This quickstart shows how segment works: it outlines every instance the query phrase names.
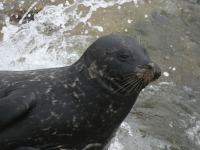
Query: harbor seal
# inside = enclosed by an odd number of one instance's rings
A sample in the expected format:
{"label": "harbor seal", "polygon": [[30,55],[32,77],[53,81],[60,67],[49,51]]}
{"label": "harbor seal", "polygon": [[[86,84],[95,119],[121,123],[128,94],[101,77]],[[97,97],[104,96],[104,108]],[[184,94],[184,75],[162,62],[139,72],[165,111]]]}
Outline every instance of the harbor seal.
{"label": "harbor seal", "polygon": [[63,149],[72,150],[100,150],[105,149],[105,147],[129,112],[136,100],[141,90],[151,82],[159,78],[161,74],[160,68],[154,63],[150,59],[145,49],[136,42],[133,38],[119,33],[115,33],[97,39],[85,52],[78,61],[70,66],[65,67],[45,69],[25,71],[0,71],[0,140],[1,150],[59,150]]}

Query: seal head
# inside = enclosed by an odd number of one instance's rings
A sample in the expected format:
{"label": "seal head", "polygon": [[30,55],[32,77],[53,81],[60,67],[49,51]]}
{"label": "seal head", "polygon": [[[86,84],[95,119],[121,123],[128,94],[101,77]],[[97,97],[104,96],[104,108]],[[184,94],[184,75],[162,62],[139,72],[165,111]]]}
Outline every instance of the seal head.
{"label": "seal head", "polygon": [[91,45],[83,56],[87,65],[90,77],[93,78],[97,78],[105,87],[111,91],[116,94],[125,95],[130,95],[135,93],[138,93],[146,86],[151,82],[159,78],[161,74],[161,71],[157,64],[153,63],[150,59],[148,54],[145,48],[141,46],[132,38],[128,36],[124,35],[117,33],[119,34],[113,34],[103,37],[99,39]]}

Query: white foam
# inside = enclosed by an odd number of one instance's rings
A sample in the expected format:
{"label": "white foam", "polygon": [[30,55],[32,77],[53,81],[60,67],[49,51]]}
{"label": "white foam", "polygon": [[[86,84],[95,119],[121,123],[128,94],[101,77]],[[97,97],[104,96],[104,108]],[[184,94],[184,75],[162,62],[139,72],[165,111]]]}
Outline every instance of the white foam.
{"label": "white foam", "polygon": [[123,150],[124,148],[124,147],[119,141],[118,136],[116,136],[113,140],[108,149],[109,150]]}
{"label": "white foam", "polygon": [[[113,140],[110,146],[109,150],[133,150],[131,149],[138,150],[151,150],[169,148],[170,146],[170,144],[169,143],[155,138],[145,133],[145,129],[146,130],[144,126],[139,123],[138,124],[138,120],[134,119],[130,121],[131,124],[128,123],[130,122],[123,122],[121,126],[120,125],[120,130],[118,131],[116,136]],[[144,133],[142,132],[143,131],[144,131]],[[142,129],[142,131],[140,130]],[[147,135],[144,135],[145,134]]]}
{"label": "white foam", "polygon": [[0,10],[3,10],[4,8],[4,6],[2,2],[0,2]]}
{"label": "white foam", "polygon": [[103,32],[104,30],[102,26],[93,26],[93,28],[98,30],[99,32]]}
{"label": "white foam", "polygon": [[[71,4],[67,3],[65,5],[61,4],[57,6],[46,6],[42,11],[35,15],[35,20],[30,22],[26,24],[22,24],[18,26],[11,25],[8,18],[6,22],[6,26],[2,30],[3,36],[3,40],[0,44],[0,58],[1,56],[0,65],[0,70],[18,70],[37,69],[42,68],[57,67],[71,64],[79,58],[81,53],[76,50],[84,49],[88,46],[91,38],[88,36],[77,35],[72,37],[69,32],[73,30],[80,24],[84,24],[99,32],[103,32],[104,28],[97,24],[94,25],[88,22],[94,12],[100,8],[105,8],[130,2],[134,2],[131,0],[112,0],[108,1],[102,0],[78,0]],[[83,16],[79,11],[79,6],[81,5],[88,8],[88,12]],[[37,3],[37,1],[32,4],[20,22],[22,22],[25,17],[33,8]],[[4,4],[0,3],[0,8],[2,8]],[[74,47],[73,43],[78,43]],[[134,1],[135,5],[139,2]],[[88,34],[87,30],[85,33]]]}
{"label": "white foam", "polygon": [[200,145],[200,121],[196,121],[195,125],[192,127],[186,130],[186,134],[187,134],[189,139],[193,142],[195,142],[196,145]]}
{"label": "white foam", "polygon": [[130,126],[127,122],[123,122],[120,127],[123,129],[127,130],[129,135],[132,136],[133,136],[133,134]]}

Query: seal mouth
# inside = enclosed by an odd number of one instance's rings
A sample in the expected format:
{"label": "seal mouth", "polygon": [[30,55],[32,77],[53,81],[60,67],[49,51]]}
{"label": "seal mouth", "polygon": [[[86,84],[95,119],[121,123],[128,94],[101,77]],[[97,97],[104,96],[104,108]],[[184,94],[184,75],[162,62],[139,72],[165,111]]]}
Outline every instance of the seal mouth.
{"label": "seal mouth", "polygon": [[138,93],[151,82],[156,80],[157,79],[161,76],[161,71],[159,67],[155,64],[151,62],[152,63],[146,64],[148,65],[138,66],[136,67],[135,72],[129,74],[123,77],[121,78],[123,79],[115,80],[114,82],[116,86],[115,89],[115,93],[118,93],[122,95],[130,95],[134,93]]}

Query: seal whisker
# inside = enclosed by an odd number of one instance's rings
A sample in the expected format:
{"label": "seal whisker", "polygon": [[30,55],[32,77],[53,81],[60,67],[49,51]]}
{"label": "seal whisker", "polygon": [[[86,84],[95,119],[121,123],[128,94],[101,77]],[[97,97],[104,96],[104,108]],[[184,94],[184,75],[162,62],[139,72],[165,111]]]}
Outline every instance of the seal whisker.
{"label": "seal whisker", "polygon": [[125,81],[120,84],[123,85],[127,83],[128,82],[133,81],[137,81],[139,79],[133,78],[129,78],[131,79],[123,80]]}
{"label": "seal whisker", "polygon": [[148,84],[144,82],[144,79],[141,84],[141,86],[139,90],[141,90]]}
{"label": "seal whisker", "polygon": [[142,83],[143,79],[141,79],[136,88],[136,90],[138,93],[141,89],[141,87],[143,83],[143,81]]}
{"label": "seal whisker", "polygon": [[136,89],[138,93],[140,90],[141,90],[145,83],[141,81],[141,82],[138,87],[138,89]]}
{"label": "seal whisker", "polygon": [[138,80],[134,79],[135,80],[131,80],[124,84],[118,89],[115,91],[118,92],[121,90],[125,91],[125,90],[131,86],[132,86],[138,82]]}
{"label": "seal whisker", "polygon": [[131,93],[132,90],[131,90],[134,86],[135,85],[137,84],[131,84],[130,86],[124,89],[125,93],[126,96]]}
{"label": "seal whisker", "polygon": [[135,86],[136,84],[137,86],[138,79],[137,82],[131,85],[130,89],[126,92],[126,95],[130,94],[133,89]]}
{"label": "seal whisker", "polygon": [[143,79],[139,79],[139,81],[138,79],[136,83],[132,85],[131,89],[126,93],[130,94],[134,88],[135,90],[136,88],[141,81]]}
{"label": "seal whisker", "polygon": [[129,80],[125,82],[123,82],[121,83],[116,80],[113,80],[113,82],[111,82],[118,86],[122,87],[127,85],[127,83],[128,85],[130,81],[131,83],[131,80]]}
{"label": "seal whisker", "polygon": [[130,83],[132,84],[124,90],[126,90],[130,87],[130,88],[126,93],[126,95],[130,93],[134,87],[138,84],[139,80],[137,79],[135,79],[134,82]]}
{"label": "seal whisker", "polygon": [[121,86],[117,89],[116,89],[115,93],[120,92],[120,91],[125,89],[130,86],[133,81],[130,81],[122,85],[118,85]]}
{"label": "seal whisker", "polygon": [[[124,87],[124,91],[128,90],[130,88],[134,87],[134,85],[137,85],[138,80],[136,81],[131,83],[130,86],[129,86],[125,88]],[[127,91],[126,93],[128,93]]]}
{"label": "seal whisker", "polygon": [[122,91],[124,91],[128,88],[135,82],[137,81],[134,80],[130,80],[128,81],[123,84],[119,85],[120,87],[117,89],[116,89],[115,93]]}
{"label": "seal whisker", "polygon": [[120,83],[120,85],[125,86],[126,84],[137,80],[136,78],[129,78],[131,79],[127,79]]}
{"label": "seal whisker", "polygon": [[135,92],[138,92],[138,87],[140,84],[142,80],[143,79],[139,79],[136,85],[133,87]]}

